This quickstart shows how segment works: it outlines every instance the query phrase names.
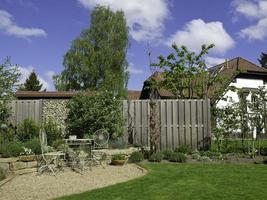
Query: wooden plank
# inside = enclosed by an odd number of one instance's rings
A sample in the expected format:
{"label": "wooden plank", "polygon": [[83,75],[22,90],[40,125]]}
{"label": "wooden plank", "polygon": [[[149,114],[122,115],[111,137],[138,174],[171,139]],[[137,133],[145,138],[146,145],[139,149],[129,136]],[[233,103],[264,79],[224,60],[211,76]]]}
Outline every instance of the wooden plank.
{"label": "wooden plank", "polygon": [[174,100],[172,104],[172,117],[173,133],[173,148],[174,148],[178,147],[179,143],[178,127],[178,101],[176,100]]}
{"label": "wooden plank", "polygon": [[129,109],[128,116],[128,134],[129,142],[134,144],[138,144],[136,143],[136,139],[135,132],[136,134],[135,127],[135,118],[134,105],[134,101],[129,101],[128,104],[128,111]]}
{"label": "wooden plank", "polygon": [[191,112],[190,111],[190,100],[185,100],[184,103],[185,101],[184,107],[185,105],[185,112],[184,110],[185,120],[185,144],[191,146],[191,129],[190,131],[191,127],[190,129],[191,122],[190,117]]}
{"label": "wooden plank", "polygon": [[141,141],[139,129],[139,103],[140,102],[136,101],[134,103],[134,108],[135,124],[134,123],[135,130],[136,142],[137,144],[141,144]]}
{"label": "wooden plank", "polygon": [[140,101],[140,112],[141,110],[140,117],[140,131],[141,135],[142,145],[145,146],[147,145],[146,130],[146,103],[144,101]]}
{"label": "wooden plank", "polygon": [[208,126],[207,131],[207,137],[211,138],[211,110],[210,99],[205,100],[207,101],[207,112],[208,116],[207,121],[207,128]]}
{"label": "wooden plank", "polygon": [[161,126],[160,143],[160,149],[162,149],[162,150],[166,148],[166,127],[167,129],[166,124],[166,100],[161,100],[160,103],[160,122]]}
{"label": "wooden plank", "polygon": [[169,149],[173,149],[173,125],[172,120],[173,122],[172,117],[172,105],[173,101],[172,100],[170,101],[166,101],[166,112],[165,110],[166,114],[166,147],[164,148]]}
{"label": "wooden plank", "polygon": [[197,113],[196,110],[197,102],[196,100],[192,100],[191,103],[191,125],[192,141],[192,148],[195,149],[197,148],[197,131],[196,122],[197,124],[196,117]]}
{"label": "wooden plank", "polygon": [[179,141],[179,145],[183,145],[185,144],[185,140],[184,133],[185,133],[184,128],[184,114],[185,116],[184,109],[184,100],[179,100],[179,137],[180,135]]}
{"label": "wooden plank", "polygon": [[129,127],[128,120],[129,120],[128,117],[128,102],[127,100],[123,100],[122,103],[123,107],[122,109],[123,117],[125,120],[124,130],[123,137],[123,141],[128,143],[128,125]]}
{"label": "wooden plank", "polygon": [[207,120],[208,116],[207,109],[207,101],[205,100],[202,101],[203,111],[203,146],[204,148],[207,144],[206,145],[207,141],[208,129],[207,122],[208,124]]}
{"label": "wooden plank", "polygon": [[197,142],[198,146],[196,147],[201,148],[202,146],[202,137],[203,139],[202,134],[202,102],[201,100],[197,100]]}
{"label": "wooden plank", "polygon": [[39,102],[38,101],[34,101],[35,113],[36,113],[35,118],[36,121],[40,122],[41,116],[40,109],[39,105],[40,106]]}

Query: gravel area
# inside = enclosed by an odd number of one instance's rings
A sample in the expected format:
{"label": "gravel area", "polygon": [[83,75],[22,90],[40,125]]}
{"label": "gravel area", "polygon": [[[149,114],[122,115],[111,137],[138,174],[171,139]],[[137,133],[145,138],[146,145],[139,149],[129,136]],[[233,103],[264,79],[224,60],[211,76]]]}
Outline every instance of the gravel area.
{"label": "gravel area", "polygon": [[69,195],[107,186],[110,185],[130,180],[143,175],[147,172],[134,164],[128,164],[123,166],[108,166],[104,169],[101,167],[95,167],[91,170],[87,170],[82,174],[77,173],[67,169],[62,172],[57,173],[57,175],[53,176],[50,174],[43,174],[38,176],[34,173],[22,175],[16,177],[9,182],[4,185],[0,188],[0,200],[43,200],[52,199],[57,197]]}

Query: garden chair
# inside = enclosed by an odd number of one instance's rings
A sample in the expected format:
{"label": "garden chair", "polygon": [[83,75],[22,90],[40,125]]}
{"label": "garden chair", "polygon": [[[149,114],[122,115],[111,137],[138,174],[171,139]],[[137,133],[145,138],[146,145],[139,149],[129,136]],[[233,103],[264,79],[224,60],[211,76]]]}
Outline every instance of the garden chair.
{"label": "garden chair", "polygon": [[108,148],[109,134],[105,129],[100,129],[96,131],[93,136],[94,142],[94,151],[92,148],[91,153],[91,165],[99,165],[105,168],[105,167],[103,164],[103,163],[106,159],[107,156],[105,152],[104,152],[99,149],[106,149]]}
{"label": "garden chair", "polygon": [[48,171],[52,172],[55,177],[55,169],[56,163],[59,163],[57,159],[59,158],[56,156],[53,157],[49,159],[46,158],[44,154],[47,150],[48,148],[47,141],[47,137],[45,132],[42,128],[39,133],[40,144],[41,148],[41,159],[40,163],[41,163],[39,168],[38,169],[38,174],[42,174],[44,171]]}

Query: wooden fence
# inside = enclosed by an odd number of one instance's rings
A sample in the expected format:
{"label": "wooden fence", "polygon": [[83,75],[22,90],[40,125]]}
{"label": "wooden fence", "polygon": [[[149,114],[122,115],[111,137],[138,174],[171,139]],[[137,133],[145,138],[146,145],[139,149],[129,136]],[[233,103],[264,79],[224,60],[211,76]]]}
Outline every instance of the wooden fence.
{"label": "wooden fence", "polygon": [[[159,145],[161,149],[173,149],[184,144],[189,145],[194,148],[205,148],[209,143],[211,134],[210,111],[210,100],[158,100],[157,105],[160,129],[160,140]],[[149,138],[149,128],[150,106],[149,100],[134,100],[126,101],[123,101],[123,112],[126,119],[125,129],[126,131],[124,135],[125,140],[130,143],[137,144],[145,146],[149,146],[150,141]],[[25,119],[30,118],[38,122],[42,122],[43,100],[15,100],[10,103],[12,111],[12,115],[10,119],[14,125],[16,125]]]}
{"label": "wooden fence", "polygon": [[[210,100],[158,100],[157,103],[160,128],[160,149],[174,149],[179,146],[184,145],[188,145],[194,148],[206,148],[210,143],[211,130],[210,109]],[[149,129],[150,107],[149,100],[131,100],[131,101],[123,101],[124,115],[127,119],[127,123],[126,127],[128,131],[128,140],[132,140],[132,143],[145,146],[149,146]]]}
{"label": "wooden fence", "polygon": [[11,122],[15,125],[16,125],[23,121],[24,119],[29,118],[30,118],[36,121],[37,122],[41,122],[42,118],[42,100],[13,100],[9,105],[11,108],[12,113],[10,119]]}

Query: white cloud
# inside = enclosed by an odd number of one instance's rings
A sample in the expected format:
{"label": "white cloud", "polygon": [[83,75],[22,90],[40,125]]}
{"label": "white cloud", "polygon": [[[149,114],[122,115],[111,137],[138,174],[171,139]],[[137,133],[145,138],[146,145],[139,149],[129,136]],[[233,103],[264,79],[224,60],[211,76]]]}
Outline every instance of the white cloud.
{"label": "white cloud", "polygon": [[215,44],[215,46],[212,52],[219,53],[221,54],[234,47],[235,43],[231,36],[227,33],[223,26],[222,22],[217,21],[213,22],[205,22],[201,19],[194,19],[186,24],[182,30],[178,30],[174,35],[173,34],[167,42],[168,46],[175,42],[178,46],[184,45],[188,47],[189,49],[194,51],[198,51],[201,49],[201,45],[204,44],[210,45],[211,44]]}
{"label": "white cloud", "polygon": [[116,11],[119,10],[123,10],[130,30],[130,35],[137,41],[147,41],[161,39],[163,36],[164,25],[164,21],[168,18],[169,14],[168,0],[78,0],[85,8],[93,9],[97,4],[105,6],[109,6],[112,10]]}
{"label": "white cloud", "polygon": [[208,68],[211,67],[212,67],[225,62],[225,59],[223,58],[213,57],[207,56],[205,59],[206,64]]}
{"label": "white cloud", "polygon": [[[52,86],[50,78],[51,77],[50,75],[55,73],[51,71],[48,71],[45,75],[48,77],[44,78],[39,75],[37,75],[38,78],[41,84],[43,84],[42,89],[42,90],[46,89],[49,90],[53,89],[53,84]],[[30,74],[34,69],[34,67],[33,66],[23,67],[19,66],[18,69],[21,74],[21,76],[19,80],[19,84],[24,84],[26,80],[29,76]]]}
{"label": "white cloud", "polygon": [[248,38],[250,41],[253,40],[262,40],[266,38],[267,36],[267,17],[258,21],[256,25],[252,25],[248,27],[241,30],[239,34],[240,36],[244,38]]}
{"label": "white cloud", "polygon": [[144,72],[144,70],[136,68],[136,66],[135,68],[133,63],[130,63],[128,69],[127,70],[130,74],[135,75],[143,74]]}
{"label": "white cloud", "polygon": [[267,38],[267,1],[265,0],[249,0],[251,1],[245,0],[237,0],[233,1],[232,6],[233,6],[235,15],[239,15],[243,16],[247,18],[251,21],[252,24],[247,27],[240,30],[239,35],[244,38],[248,38],[250,40],[262,40],[266,38]]}
{"label": "white cloud", "polygon": [[46,33],[43,29],[35,28],[24,28],[17,25],[13,20],[13,18],[11,14],[4,10],[0,10],[0,30],[9,35],[23,38],[38,37],[46,37],[47,34]]}

